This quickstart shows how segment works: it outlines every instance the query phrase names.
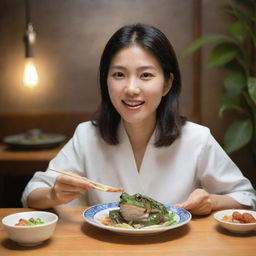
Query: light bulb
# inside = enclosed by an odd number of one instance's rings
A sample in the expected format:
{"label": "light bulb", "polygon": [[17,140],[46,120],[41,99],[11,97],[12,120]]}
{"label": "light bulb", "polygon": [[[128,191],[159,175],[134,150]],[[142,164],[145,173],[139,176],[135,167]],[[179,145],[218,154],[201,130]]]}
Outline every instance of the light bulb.
{"label": "light bulb", "polygon": [[25,63],[24,75],[23,80],[25,86],[32,88],[36,86],[37,86],[38,82],[38,75],[36,67],[34,62],[34,58],[26,58]]}

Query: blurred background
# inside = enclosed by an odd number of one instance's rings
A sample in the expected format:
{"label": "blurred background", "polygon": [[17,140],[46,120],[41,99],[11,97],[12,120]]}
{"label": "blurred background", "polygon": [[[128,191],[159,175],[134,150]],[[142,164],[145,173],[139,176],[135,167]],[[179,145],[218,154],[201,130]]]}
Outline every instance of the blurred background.
{"label": "blurred background", "polygon": [[[206,58],[212,48],[210,44],[194,54],[186,57],[181,57],[181,53],[185,47],[199,36],[208,33],[224,33],[230,18],[222,9],[227,0],[188,0],[184,1],[174,0],[30,0],[30,20],[36,33],[36,40],[33,46],[33,57],[38,76],[38,84],[33,87],[24,86],[23,77],[25,62],[25,50],[24,37],[26,29],[26,6],[24,0],[0,0],[0,137],[1,141],[8,135],[23,133],[28,130],[36,128],[48,133],[56,133],[65,135],[67,140],[73,133],[78,123],[88,120],[95,111],[100,102],[97,76],[100,56],[107,41],[114,32],[123,25],[140,22],[155,26],[165,33],[173,45],[178,57],[183,80],[183,89],[180,102],[181,113],[187,116],[189,120],[197,122],[210,128],[213,135],[222,146],[225,128],[237,117],[234,113],[225,114],[222,120],[218,115],[218,110],[225,72],[222,68],[206,68]],[[62,144],[55,148],[36,150],[17,150],[10,149],[4,145],[0,145],[0,207],[13,207],[20,206],[20,195],[26,183],[36,170],[45,170],[48,162],[60,149]],[[256,173],[252,159],[248,157],[248,149],[244,148],[230,155],[233,160],[256,187]]]}

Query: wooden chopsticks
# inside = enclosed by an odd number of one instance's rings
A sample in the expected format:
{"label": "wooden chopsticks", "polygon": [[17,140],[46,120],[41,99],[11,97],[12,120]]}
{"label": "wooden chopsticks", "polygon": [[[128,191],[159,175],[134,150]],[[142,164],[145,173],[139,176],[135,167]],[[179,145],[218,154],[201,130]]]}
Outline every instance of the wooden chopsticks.
{"label": "wooden chopsticks", "polygon": [[50,170],[61,174],[76,178],[82,179],[92,184],[95,189],[107,192],[123,192],[124,190],[123,188],[119,187],[114,187],[99,183],[96,182],[89,179],[85,177],[80,176],[69,172],[66,172],[58,170],[52,169],[50,167]]}

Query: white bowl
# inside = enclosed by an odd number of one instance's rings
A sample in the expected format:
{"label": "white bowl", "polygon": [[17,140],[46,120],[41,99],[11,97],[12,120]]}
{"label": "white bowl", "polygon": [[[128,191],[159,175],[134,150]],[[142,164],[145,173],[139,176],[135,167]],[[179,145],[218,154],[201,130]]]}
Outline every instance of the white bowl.
{"label": "white bowl", "polygon": [[[31,211],[29,212],[21,212],[9,215],[3,218],[2,222],[9,238],[23,246],[35,246],[40,244],[44,241],[51,237],[55,229],[56,224],[58,219],[57,215],[49,212],[41,211]],[[20,218],[28,219],[32,217],[35,218],[39,218],[46,223],[38,225],[30,226],[15,226],[16,223],[18,223]]]}
{"label": "white bowl", "polygon": [[244,213],[246,212],[252,214],[255,219],[256,217],[256,211],[247,210],[237,209],[228,209],[230,210],[225,210],[219,211],[214,214],[214,217],[219,224],[224,228],[232,232],[237,233],[245,233],[253,230],[256,229],[256,223],[235,223],[222,220],[225,215],[228,216],[232,215],[234,211],[241,212],[239,213]]}

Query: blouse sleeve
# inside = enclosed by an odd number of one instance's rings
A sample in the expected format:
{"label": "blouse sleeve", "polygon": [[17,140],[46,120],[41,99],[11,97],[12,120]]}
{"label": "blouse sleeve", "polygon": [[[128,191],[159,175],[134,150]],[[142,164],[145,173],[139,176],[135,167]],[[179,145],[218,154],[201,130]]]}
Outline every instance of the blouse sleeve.
{"label": "blouse sleeve", "polygon": [[238,168],[229,157],[209,132],[206,142],[202,148],[199,159],[197,172],[198,178],[201,184],[201,187],[210,193],[215,194],[224,194],[229,196],[233,198],[242,205],[251,206],[252,208],[256,208],[256,192],[252,186],[251,182],[244,176]]}
{"label": "blouse sleeve", "polygon": [[50,170],[51,169],[66,171],[71,171],[80,175],[82,175],[84,171],[84,162],[83,155],[81,151],[82,147],[80,144],[83,139],[81,138],[82,132],[79,125],[73,136],[61,150],[56,156],[56,157],[51,160],[47,169],[45,172],[40,171],[36,172],[27,185],[24,190],[22,196],[21,200],[24,207],[27,207],[27,198],[30,193],[34,190],[38,188],[49,187],[53,186],[56,178],[59,174],[56,173]]}

